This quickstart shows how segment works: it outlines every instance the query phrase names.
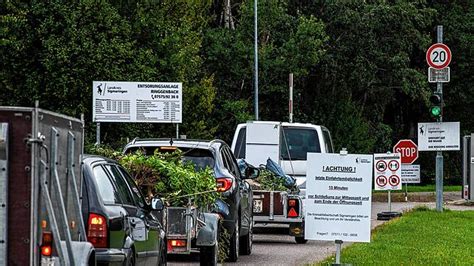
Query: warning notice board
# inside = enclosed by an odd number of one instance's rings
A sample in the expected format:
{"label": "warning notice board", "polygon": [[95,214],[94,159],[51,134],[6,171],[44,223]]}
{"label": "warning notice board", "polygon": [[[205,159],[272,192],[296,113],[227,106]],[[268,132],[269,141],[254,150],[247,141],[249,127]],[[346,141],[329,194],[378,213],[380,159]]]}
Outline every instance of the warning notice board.
{"label": "warning notice board", "polygon": [[385,154],[374,154],[374,176],[375,190],[398,190],[402,189],[401,170],[401,157],[400,153],[387,153]]}
{"label": "warning notice board", "polygon": [[182,123],[182,83],[160,82],[126,82],[104,81],[93,81],[93,122],[135,122],[158,123]]}
{"label": "warning notice board", "polygon": [[305,238],[315,240],[340,240],[352,242],[370,242],[371,206],[373,156],[352,154],[342,155],[338,154],[308,153],[307,168],[307,175],[305,207]]}

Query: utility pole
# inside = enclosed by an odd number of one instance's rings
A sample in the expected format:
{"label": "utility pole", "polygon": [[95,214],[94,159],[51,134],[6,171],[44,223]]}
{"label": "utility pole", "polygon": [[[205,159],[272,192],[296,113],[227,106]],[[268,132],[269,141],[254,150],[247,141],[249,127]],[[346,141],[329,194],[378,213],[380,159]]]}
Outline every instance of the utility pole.
{"label": "utility pole", "polygon": [[254,52],[255,56],[254,77],[255,86],[254,84],[254,102],[255,120],[259,120],[258,99],[258,92],[259,94],[258,87],[258,33],[257,28],[258,30],[257,24],[258,20],[257,13],[258,15],[257,8],[257,4],[258,0],[254,0]]}

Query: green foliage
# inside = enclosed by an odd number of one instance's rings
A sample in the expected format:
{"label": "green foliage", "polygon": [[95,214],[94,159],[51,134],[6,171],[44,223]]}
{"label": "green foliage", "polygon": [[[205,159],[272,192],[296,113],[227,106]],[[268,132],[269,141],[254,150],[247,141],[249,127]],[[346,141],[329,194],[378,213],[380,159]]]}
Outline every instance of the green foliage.
{"label": "green foliage", "polygon": [[[400,218],[390,222],[376,229],[372,236],[371,243],[357,243],[343,250],[341,256],[345,262],[349,262],[354,265],[470,265],[474,264],[474,259],[472,252],[472,244],[474,240],[474,224],[472,220],[474,216],[474,211],[446,211],[442,213],[422,208],[404,215]],[[334,262],[333,257],[317,265],[328,265]]]}
{"label": "green foliage", "polygon": [[119,161],[131,174],[138,182],[139,186],[145,186],[154,185],[154,195],[163,198],[172,206],[185,206],[188,202],[188,198],[192,198],[194,204],[200,207],[209,207],[215,202],[219,195],[216,190],[216,182],[212,170],[208,168],[196,170],[192,163],[183,163],[181,160],[181,152],[177,151],[172,153],[161,153],[157,152],[152,156],[145,156],[139,152],[122,156]]}
{"label": "green foliage", "polygon": [[[72,5],[59,1],[26,3],[2,1],[0,7],[0,105],[32,106],[38,99],[42,108],[75,116],[86,114],[86,142],[90,147],[95,141],[95,125],[91,123],[92,109],[92,80],[141,81],[183,81],[183,121],[179,131],[191,138],[221,138],[230,142],[236,124],[252,119],[254,94],[253,0],[232,1],[231,12],[235,27],[224,26],[224,0],[186,1],[122,2],[85,0]],[[276,0],[259,2],[258,25],[259,80],[259,113],[262,120],[287,121],[288,73],[294,73],[294,99],[295,121],[323,124],[332,132],[336,148],[347,147],[350,152],[369,153],[387,150],[400,139],[416,137],[416,122],[433,120],[428,115],[428,98],[435,86],[427,83],[425,55],[426,49],[435,41],[434,26],[444,25],[444,41],[452,49],[451,82],[445,85],[444,94],[445,105],[443,121],[461,121],[462,135],[474,132],[474,124],[471,113],[474,108],[473,67],[472,61],[474,34],[474,7],[471,0],[449,1],[314,1]],[[102,142],[116,148],[122,147],[128,140],[137,137],[169,137],[175,135],[175,125],[144,123],[134,124],[102,123]],[[459,154],[450,154],[446,159],[446,174],[449,178],[460,176]],[[428,177],[431,173],[431,157],[421,154],[420,161]]]}
{"label": "green foliage", "polygon": [[260,167],[259,170],[260,171],[259,176],[255,179],[256,183],[253,188],[257,190],[283,191],[292,192],[297,192],[297,188],[296,186],[290,187],[286,187],[284,179],[277,176],[272,172],[263,167]]}
{"label": "green foliage", "polygon": [[196,169],[194,165],[190,162],[184,163],[181,159],[182,152],[178,149],[172,153],[162,153],[155,151],[154,155],[146,156],[139,151],[135,153],[124,155],[109,148],[96,147],[90,150],[92,153],[117,160],[130,174],[142,189],[153,188],[145,192],[150,197],[156,196],[164,199],[170,206],[186,206],[188,203],[188,198],[192,198],[192,203],[199,207],[206,208],[211,207],[220,196],[216,190],[216,184],[214,175],[212,169]]}

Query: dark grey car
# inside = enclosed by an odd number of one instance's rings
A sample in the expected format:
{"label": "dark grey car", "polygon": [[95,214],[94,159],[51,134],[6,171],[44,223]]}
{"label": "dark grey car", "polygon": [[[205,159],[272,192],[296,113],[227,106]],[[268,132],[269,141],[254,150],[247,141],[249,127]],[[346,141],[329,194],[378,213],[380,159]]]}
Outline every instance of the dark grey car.
{"label": "dark grey car", "polygon": [[166,246],[165,233],[159,221],[152,213],[152,207],[146,203],[142,194],[128,173],[115,161],[98,156],[86,155],[83,160],[82,168],[84,177],[82,193],[82,207],[83,217],[86,227],[88,241],[94,245],[98,264],[117,265],[166,265]]}
{"label": "dark grey car", "polygon": [[147,154],[153,154],[156,149],[163,151],[169,151],[175,148],[179,148],[183,153],[183,160],[192,162],[198,167],[204,168],[209,167],[213,170],[216,180],[218,191],[222,193],[223,201],[217,202],[218,212],[223,218],[223,225],[231,236],[230,241],[230,246],[228,252],[228,260],[233,262],[237,261],[239,254],[246,255],[251,254],[253,237],[252,233],[253,227],[252,204],[252,191],[250,186],[245,180],[251,176],[243,176],[240,171],[236,160],[229,146],[223,140],[201,140],[161,139],[136,139],[125,146],[124,152],[133,152],[137,150],[141,150]]}

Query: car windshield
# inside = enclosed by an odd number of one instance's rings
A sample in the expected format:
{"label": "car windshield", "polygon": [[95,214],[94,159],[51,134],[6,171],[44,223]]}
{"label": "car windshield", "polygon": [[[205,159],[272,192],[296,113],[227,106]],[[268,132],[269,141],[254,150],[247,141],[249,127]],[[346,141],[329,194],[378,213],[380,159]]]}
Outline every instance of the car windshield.
{"label": "car windshield", "polygon": [[314,129],[308,129],[289,127],[283,127],[281,138],[281,147],[280,151],[282,160],[307,160],[307,153],[310,152],[321,153],[318,135],[317,131]]}
{"label": "car windshield", "polygon": [[[215,164],[215,160],[212,152],[207,149],[196,148],[178,147],[183,153],[182,161],[186,162],[190,162],[194,164],[197,170],[208,168],[213,169]],[[127,152],[134,152],[138,150],[143,151],[145,155],[150,155],[154,154],[155,150],[160,148],[155,146],[153,147],[133,147],[128,149]],[[173,150],[165,149],[160,149],[160,152],[173,152]]]}

